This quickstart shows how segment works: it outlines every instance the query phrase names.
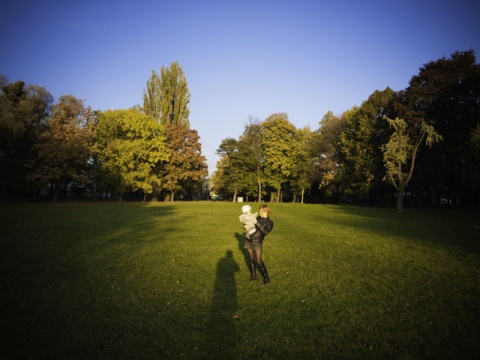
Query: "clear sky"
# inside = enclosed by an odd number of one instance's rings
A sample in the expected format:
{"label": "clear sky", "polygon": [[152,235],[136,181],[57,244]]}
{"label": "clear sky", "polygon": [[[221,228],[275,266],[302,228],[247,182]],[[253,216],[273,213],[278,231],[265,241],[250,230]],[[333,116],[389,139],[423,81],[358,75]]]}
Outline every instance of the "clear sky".
{"label": "clear sky", "polygon": [[199,132],[203,153],[207,158],[210,173],[214,172],[218,158],[215,152],[222,140],[228,137],[239,138],[251,116],[262,121],[272,113],[285,112],[297,128],[308,126],[314,131],[328,110],[338,115],[367,99],[376,90],[383,90],[388,86],[397,91],[405,89],[409,81],[426,62],[449,56],[456,51],[475,50],[478,60],[480,56],[480,1],[466,0],[319,0],[315,1],[231,0],[138,0],[134,1],[108,0],[2,0],[0,7],[0,72],[11,82],[19,80],[45,87],[56,98],[67,93],[84,100],[93,110],[122,109],[143,104],[143,93],[152,70],[159,72],[162,65],[168,67],[175,61],[182,65],[191,95],[190,107],[190,126]]}

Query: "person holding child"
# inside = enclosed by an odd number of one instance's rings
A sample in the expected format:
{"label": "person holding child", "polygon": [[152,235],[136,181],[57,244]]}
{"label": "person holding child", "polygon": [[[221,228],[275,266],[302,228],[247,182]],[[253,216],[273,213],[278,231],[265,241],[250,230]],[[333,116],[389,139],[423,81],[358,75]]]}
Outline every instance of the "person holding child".
{"label": "person holding child", "polygon": [[256,280],[256,268],[258,267],[262,276],[264,285],[270,282],[267,270],[262,258],[263,244],[264,238],[270,233],[273,228],[273,222],[270,218],[271,210],[266,204],[260,206],[258,214],[260,215],[253,221],[255,227],[255,231],[250,233],[245,234],[246,241],[244,247],[248,251],[250,262],[250,275],[251,273],[250,281]]}

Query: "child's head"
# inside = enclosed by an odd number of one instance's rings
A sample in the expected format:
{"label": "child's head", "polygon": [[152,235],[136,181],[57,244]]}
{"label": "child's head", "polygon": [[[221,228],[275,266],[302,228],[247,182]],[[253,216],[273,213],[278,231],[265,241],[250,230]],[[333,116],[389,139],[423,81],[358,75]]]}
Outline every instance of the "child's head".
{"label": "child's head", "polygon": [[247,213],[251,211],[251,206],[249,205],[245,205],[243,206],[242,207],[242,213]]}
{"label": "child's head", "polygon": [[267,206],[269,205],[263,204],[265,205],[261,205],[259,209],[259,213],[261,217],[269,217],[271,213],[271,209]]}

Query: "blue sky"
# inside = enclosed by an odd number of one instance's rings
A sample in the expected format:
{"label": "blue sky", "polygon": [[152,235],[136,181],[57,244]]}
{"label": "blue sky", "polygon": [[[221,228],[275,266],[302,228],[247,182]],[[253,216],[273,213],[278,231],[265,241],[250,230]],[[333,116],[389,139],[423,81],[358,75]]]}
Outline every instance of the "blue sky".
{"label": "blue sky", "polygon": [[128,1],[95,0],[71,1],[3,0],[0,6],[0,72],[12,82],[19,80],[43,86],[56,98],[67,93],[84,100],[94,110],[123,109],[143,103],[143,92],[153,69],[158,73],[162,65],[168,67],[174,60],[183,66],[191,95],[190,110],[190,126],[199,132],[203,153],[207,158],[210,174],[214,171],[218,158],[215,152],[222,140],[228,137],[239,138],[251,116],[262,121],[272,113],[285,112],[297,128],[309,126],[313,131],[328,110],[338,115],[367,99],[376,90],[382,90],[389,86],[396,91],[406,89],[409,81],[425,63],[459,51],[474,49],[479,60],[480,54],[480,2],[471,0],[435,1],[346,0],[288,1],[257,0],[217,1],[188,0],[178,1],[146,0]]}

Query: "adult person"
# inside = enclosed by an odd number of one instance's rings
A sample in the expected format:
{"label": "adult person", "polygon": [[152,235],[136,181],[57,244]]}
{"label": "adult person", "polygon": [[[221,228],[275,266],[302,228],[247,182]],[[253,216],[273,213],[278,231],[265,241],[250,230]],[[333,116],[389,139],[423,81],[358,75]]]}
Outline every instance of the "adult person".
{"label": "adult person", "polygon": [[250,262],[250,270],[251,276],[250,281],[256,280],[256,268],[258,267],[262,275],[263,283],[266,284],[270,282],[267,270],[262,259],[263,243],[265,237],[273,228],[273,222],[270,218],[271,210],[266,204],[260,206],[259,211],[259,215],[255,221],[255,232],[249,235],[249,238],[246,237],[244,248],[248,250]]}

